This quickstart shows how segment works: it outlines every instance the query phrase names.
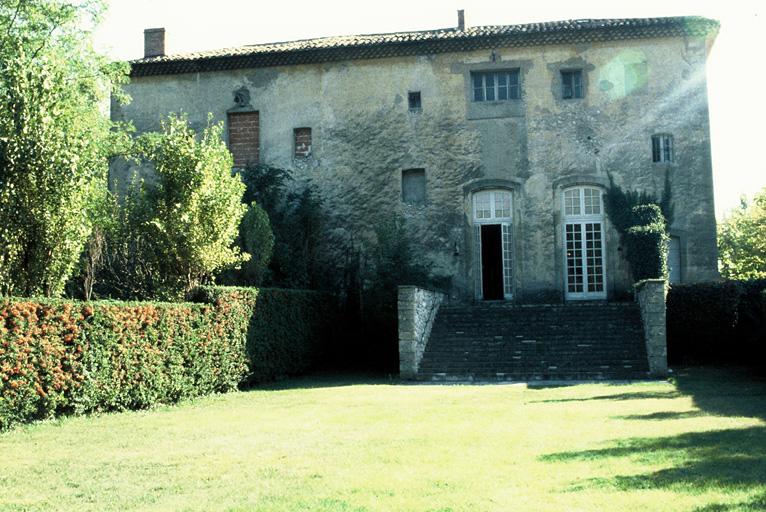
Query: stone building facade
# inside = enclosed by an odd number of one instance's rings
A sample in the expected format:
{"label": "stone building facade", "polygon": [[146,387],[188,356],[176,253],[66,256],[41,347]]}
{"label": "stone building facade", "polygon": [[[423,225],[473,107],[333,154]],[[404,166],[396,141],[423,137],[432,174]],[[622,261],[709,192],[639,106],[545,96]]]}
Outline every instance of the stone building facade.
{"label": "stone building facade", "polygon": [[[226,123],[228,141],[237,166],[258,162],[289,169],[297,182],[312,186],[322,195],[335,236],[370,237],[372,224],[383,216],[403,215],[419,255],[453,300],[501,299],[529,302],[619,298],[631,292],[632,284],[618,236],[604,212],[602,200],[610,174],[620,187],[662,196],[667,175],[673,198],[670,257],[672,279],[688,282],[716,278],[717,259],[705,63],[719,24],[704,18],[669,18],[582,20],[519,25],[458,28],[421,32],[328,38],[181,55],[165,55],[163,31],[147,30],[147,57],[131,63],[130,105],[112,108],[114,119],[131,121],[139,132],[159,129],[159,120],[170,112],[185,112],[194,126],[203,127],[209,115]],[[125,164],[114,164],[113,175],[120,179],[133,171]]]}

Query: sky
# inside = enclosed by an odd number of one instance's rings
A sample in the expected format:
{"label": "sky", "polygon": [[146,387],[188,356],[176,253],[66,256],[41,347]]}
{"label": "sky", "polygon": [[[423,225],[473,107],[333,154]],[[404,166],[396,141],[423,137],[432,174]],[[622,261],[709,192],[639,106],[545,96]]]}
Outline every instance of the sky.
{"label": "sky", "polygon": [[766,143],[766,67],[762,63],[764,45],[762,39],[766,34],[766,2],[743,0],[662,0],[622,1],[584,0],[572,1],[535,0],[531,2],[479,0],[388,0],[383,2],[328,0],[268,2],[261,0],[111,0],[104,20],[95,33],[97,47],[117,59],[142,58],[144,28],[166,27],[166,51],[171,54],[236,46],[337,35],[379,33],[452,27],[456,25],[456,9],[465,9],[467,26],[498,25],[583,18],[644,17],[699,15],[720,20],[721,29],[708,60],[708,85],[716,209],[719,220],[740,204],[740,196],[750,196],[766,186],[766,160],[762,156]]}

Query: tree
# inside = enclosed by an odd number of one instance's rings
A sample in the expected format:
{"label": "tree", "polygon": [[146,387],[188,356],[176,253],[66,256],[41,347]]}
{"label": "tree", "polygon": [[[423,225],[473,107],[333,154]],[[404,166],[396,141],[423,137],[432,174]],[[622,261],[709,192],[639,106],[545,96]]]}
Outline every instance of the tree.
{"label": "tree", "polygon": [[109,157],[120,150],[125,133],[107,119],[102,108],[113,91],[116,98],[124,98],[116,87],[126,76],[126,66],[110,63],[92,49],[91,31],[104,7],[100,2],[73,3],[62,0],[4,0],[0,5],[0,294],[53,296],[61,293],[68,278],[73,272],[94,225],[92,210],[106,191],[106,175]]}
{"label": "tree", "polygon": [[730,279],[766,279],[766,187],[756,194],[751,204],[743,199],[740,206],[723,222],[718,225],[718,243],[720,263],[720,270],[723,277]]}
{"label": "tree", "polygon": [[209,125],[198,137],[184,116],[171,115],[163,121],[161,133],[146,133],[136,139],[136,156],[153,166],[153,178],[141,183],[136,200],[145,204],[145,208],[137,208],[147,220],[141,221],[148,240],[148,244],[156,269],[156,290],[162,296],[177,297],[226,268],[238,265],[250,258],[234,244],[240,223],[247,208],[242,202],[245,186],[238,175],[232,173],[233,160],[222,138],[223,124]]}
{"label": "tree", "polygon": [[275,239],[268,215],[265,210],[256,203],[252,201],[242,220],[239,230],[239,243],[244,252],[250,254],[250,260],[242,264],[242,268],[235,277],[238,285],[260,286],[268,270],[268,266],[272,256]]}

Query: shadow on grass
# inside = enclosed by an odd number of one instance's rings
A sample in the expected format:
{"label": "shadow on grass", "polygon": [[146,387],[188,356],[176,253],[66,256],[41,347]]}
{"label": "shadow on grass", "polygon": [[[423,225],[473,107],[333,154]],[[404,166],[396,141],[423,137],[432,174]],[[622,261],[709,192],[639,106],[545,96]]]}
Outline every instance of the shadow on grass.
{"label": "shadow on grass", "polygon": [[247,391],[310,389],[329,388],[350,386],[357,385],[384,385],[399,384],[398,378],[391,378],[381,374],[373,373],[349,373],[325,371],[309,374],[304,376],[287,378],[248,387],[242,390]]}
{"label": "shadow on grass", "polygon": [[684,395],[676,391],[653,391],[649,392],[636,392],[615,394],[603,395],[599,395],[590,397],[578,398],[553,399],[534,401],[528,403],[555,403],[578,402],[601,400],[625,400],[666,399],[672,399],[680,397]]}
{"label": "shadow on grass", "polygon": [[704,411],[697,410],[695,411],[685,411],[681,412],[671,411],[658,412],[654,413],[639,415],[635,415],[613,416],[612,419],[629,420],[665,420],[682,419],[709,416],[710,414]]}
{"label": "shadow on grass", "polygon": [[[737,504],[718,503],[705,506],[700,512],[736,510],[763,510],[766,502],[766,426],[752,426],[744,428],[699,432],[689,432],[673,436],[646,438],[629,438],[616,441],[612,445],[589,450],[553,453],[542,456],[540,460],[551,463],[610,458],[624,458],[640,464],[655,465],[660,462],[666,468],[637,475],[617,475],[613,477],[590,479],[578,482],[570,490],[574,491],[591,487],[609,487],[622,490],[674,488],[686,493],[703,492],[708,489],[750,491],[759,493],[753,498]],[[699,411],[667,412],[621,417],[616,419],[653,420],[668,420],[707,415],[760,418],[766,420],[766,381],[735,370],[692,370],[679,373],[675,383],[678,393],[670,392],[659,397],[691,396]],[[617,400],[658,398],[657,393],[635,393],[591,398]]]}

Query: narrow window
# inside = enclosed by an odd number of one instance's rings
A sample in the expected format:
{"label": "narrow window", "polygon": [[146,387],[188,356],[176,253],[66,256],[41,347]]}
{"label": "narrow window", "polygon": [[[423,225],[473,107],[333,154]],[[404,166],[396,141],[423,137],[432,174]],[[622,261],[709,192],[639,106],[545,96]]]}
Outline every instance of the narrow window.
{"label": "narrow window", "polygon": [[473,101],[477,102],[490,101],[503,101],[516,99],[520,99],[521,95],[519,75],[519,69],[494,72],[480,72],[472,73],[472,79]]}
{"label": "narrow window", "polygon": [[654,163],[665,163],[674,161],[673,143],[673,139],[672,135],[666,134],[658,134],[652,136],[652,158]]}
{"label": "narrow window", "polygon": [[562,87],[562,99],[575,99],[584,97],[582,81],[582,70],[570,70],[568,71],[561,71]]}
{"label": "narrow window", "polygon": [[259,162],[259,112],[232,112],[228,114],[228,123],[229,149],[232,154],[235,167],[245,167]]}
{"label": "narrow window", "polygon": [[294,158],[305,158],[310,156],[312,147],[312,137],[311,128],[305,127],[294,129]]}
{"label": "narrow window", "polygon": [[409,110],[415,112],[421,111],[422,106],[421,101],[421,92],[419,91],[408,92],[408,98]]}
{"label": "narrow window", "polygon": [[425,205],[426,189],[425,173],[424,169],[408,169],[402,171],[402,201],[407,204],[414,205]]}

